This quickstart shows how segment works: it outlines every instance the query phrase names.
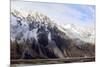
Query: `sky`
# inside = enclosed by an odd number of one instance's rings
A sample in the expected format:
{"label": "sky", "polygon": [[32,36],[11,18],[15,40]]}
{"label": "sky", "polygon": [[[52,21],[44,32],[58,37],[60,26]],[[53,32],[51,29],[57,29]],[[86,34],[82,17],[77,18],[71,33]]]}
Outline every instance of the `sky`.
{"label": "sky", "polygon": [[95,25],[95,5],[86,5],[74,4],[60,3],[51,3],[37,2],[22,1],[12,1],[11,4],[11,9],[15,9],[29,11],[37,11],[49,17],[49,18],[53,20],[57,23],[64,24],[62,25],[71,24],[75,24],[88,27],[94,27]]}

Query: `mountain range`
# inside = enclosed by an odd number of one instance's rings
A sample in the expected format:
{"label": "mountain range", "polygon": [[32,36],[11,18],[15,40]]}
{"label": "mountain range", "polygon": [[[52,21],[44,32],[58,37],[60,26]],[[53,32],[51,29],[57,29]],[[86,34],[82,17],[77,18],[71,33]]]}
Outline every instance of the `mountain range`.
{"label": "mountain range", "polygon": [[81,27],[81,26],[74,24],[61,25],[61,24],[55,22],[57,21],[52,21],[49,17],[41,13],[35,11],[31,12],[29,12],[13,9],[10,14],[11,14],[10,29],[10,34],[11,52],[11,59],[41,59],[58,58],[62,58],[79,57],[94,57],[95,55],[95,29]]}

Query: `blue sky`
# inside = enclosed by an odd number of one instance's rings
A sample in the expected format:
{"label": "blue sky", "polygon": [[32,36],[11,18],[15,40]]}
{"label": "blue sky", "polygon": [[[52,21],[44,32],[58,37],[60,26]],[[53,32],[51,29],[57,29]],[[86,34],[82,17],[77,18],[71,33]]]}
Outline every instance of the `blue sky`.
{"label": "blue sky", "polygon": [[41,2],[43,3],[39,2],[30,2],[16,1],[12,1],[11,4],[11,8],[13,9],[17,9],[29,11],[37,11],[43,13],[45,15],[46,15],[56,22],[59,23],[64,24],[64,25],[69,23],[74,24],[82,25],[83,26],[87,26],[94,27],[95,23],[95,6],[93,5],[86,5],[72,4],[66,4],[52,3],[45,3]]}

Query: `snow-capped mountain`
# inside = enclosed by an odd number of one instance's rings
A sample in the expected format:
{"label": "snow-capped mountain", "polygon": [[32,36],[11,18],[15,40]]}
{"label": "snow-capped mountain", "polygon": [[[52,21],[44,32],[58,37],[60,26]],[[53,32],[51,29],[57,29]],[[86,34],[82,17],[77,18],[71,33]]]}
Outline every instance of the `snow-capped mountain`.
{"label": "snow-capped mountain", "polygon": [[[95,43],[95,29],[94,28],[90,28],[90,27],[83,27],[83,26],[79,26],[74,24],[67,24],[67,25],[63,25],[63,28],[65,31],[69,31],[69,32],[66,32],[67,35],[71,35],[70,37],[72,38],[78,38],[86,42],[89,42],[89,43]],[[72,35],[71,35],[72,34]]]}
{"label": "snow-capped mountain", "polygon": [[[87,56],[94,56],[94,51],[95,53],[94,46],[96,46],[92,44],[94,44],[94,31],[89,30],[91,29],[87,29],[71,24],[69,24],[65,26],[63,26],[54,22],[55,21],[50,20],[50,18],[38,12],[29,12],[14,10],[12,10],[11,13],[10,31],[11,43],[12,47],[14,45],[16,45],[16,50],[18,57],[16,58],[29,58],[27,59],[34,58],[64,58],[72,56],[72,57],[77,56],[77,57],[80,56],[84,57]],[[83,54],[79,54],[81,53],[79,52],[83,52]],[[77,52],[74,51],[76,50]],[[13,50],[15,50],[14,48]],[[13,53],[12,51],[11,53]],[[79,53],[77,53],[78,51]]]}

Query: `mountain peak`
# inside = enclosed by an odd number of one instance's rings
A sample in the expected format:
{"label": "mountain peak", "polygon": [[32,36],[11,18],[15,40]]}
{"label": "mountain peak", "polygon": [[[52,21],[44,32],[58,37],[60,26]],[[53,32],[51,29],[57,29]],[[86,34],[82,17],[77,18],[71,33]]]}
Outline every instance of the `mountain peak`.
{"label": "mountain peak", "polygon": [[14,23],[15,24],[19,23],[20,25],[24,25],[24,27],[28,27],[30,31],[31,30],[34,30],[32,29],[38,28],[39,30],[40,27],[46,29],[44,30],[49,30],[46,28],[52,28],[56,27],[57,28],[71,38],[78,38],[82,40],[87,42],[94,43],[95,41],[94,37],[95,39],[94,34],[95,36],[94,29],[88,28],[83,27],[75,24],[69,24],[63,25],[56,23],[55,23],[51,20],[50,19],[50,18],[45,15],[44,15],[41,13],[35,11],[31,11],[17,10],[13,9],[11,12],[11,15],[13,15],[13,17],[16,17],[17,23],[11,22],[12,25]]}
{"label": "mountain peak", "polygon": [[[95,43],[90,42],[89,44],[89,38],[87,38],[83,36],[87,34],[85,33],[89,31],[86,31],[86,32],[81,29],[79,28],[81,27],[71,24],[69,24],[65,27],[57,23],[55,23],[48,17],[40,13],[36,12],[30,12],[14,10],[14,11],[11,12],[11,17],[10,28],[10,32],[11,38],[10,36],[11,41],[11,45],[13,46],[16,45],[19,47],[16,47],[19,51],[20,52],[16,51],[18,56],[19,54],[20,58],[37,58],[38,55],[38,59],[41,58],[63,58],[70,57],[70,56],[67,52],[69,51],[71,54],[71,56],[74,56],[74,52],[77,57],[82,56],[82,57],[87,56],[94,56],[94,49],[93,50],[94,45],[91,45]],[[85,48],[86,49],[88,48],[92,48],[89,53],[89,54],[84,52]],[[81,55],[80,51],[83,51],[83,55]],[[75,53],[77,52],[77,50],[80,54]],[[74,51],[72,50],[75,49]],[[35,54],[32,53],[37,53]],[[89,36],[91,36],[90,34]],[[93,52],[91,52],[92,50]],[[76,49],[76,52],[75,51]],[[31,57],[28,57],[29,56]]]}

